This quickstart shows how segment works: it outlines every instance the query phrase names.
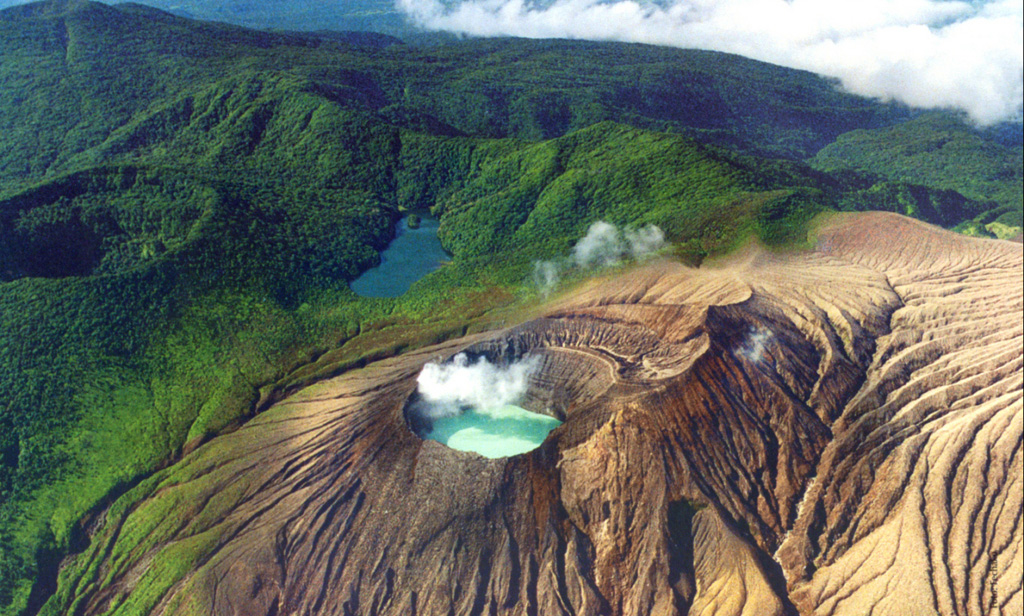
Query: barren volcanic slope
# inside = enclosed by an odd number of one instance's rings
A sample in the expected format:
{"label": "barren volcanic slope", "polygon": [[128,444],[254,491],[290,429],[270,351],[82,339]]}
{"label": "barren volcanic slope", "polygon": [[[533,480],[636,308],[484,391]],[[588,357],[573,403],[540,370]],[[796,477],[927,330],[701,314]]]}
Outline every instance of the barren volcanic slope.
{"label": "barren volcanic slope", "polygon": [[[726,263],[691,269],[667,262],[595,282],[547,307],[542,318],[386,360],[306,388],[232,433],[216,438],[128,493],[133,507],[116,504],[99,520],[89,548],[64,564],[58,591],[42,613],[103,614],[670,614],[713,615],[820,614],[1021,614],[1022,605],[1022,246],[1008,242],[970,239],[888,213],[835,216],[818,228],[815,251],[782,255],[753,251]],[[567,418],[537,451],[492,461],[416,437],[403,414],[423,363],[462,351],[505,363],[530,354],[542,358],[523,406]]]}

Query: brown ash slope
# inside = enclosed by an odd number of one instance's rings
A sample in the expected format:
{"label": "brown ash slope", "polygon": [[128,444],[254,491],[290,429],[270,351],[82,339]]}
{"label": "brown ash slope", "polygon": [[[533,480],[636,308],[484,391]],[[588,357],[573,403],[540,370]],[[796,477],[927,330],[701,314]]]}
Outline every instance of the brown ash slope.
{"label": "brown ash slope", "polygon": [[[131,508],[113,508],[99,522],[89,548],[66,564],[56,597],[43,609],[56,613],[263,614],[629,614],[753,615],[770,614],[1019,614],[1022,608],[1022,246],[1014,243],[965,238],[891,214],[834,217],[818,229],[815,251],[783,255],[754,252],[696,270],[665,262],[592,283],[552,304],[535,320],[386,360],[306,388],[234,432],[212,440],[140,487],[148,495]],[[566,418],[539,449],[518,457],[490,460],[418,438],[407,426],[404,409],[423,363],[465,350],[500,362],[533,353],[542,359],[523,406]]]}

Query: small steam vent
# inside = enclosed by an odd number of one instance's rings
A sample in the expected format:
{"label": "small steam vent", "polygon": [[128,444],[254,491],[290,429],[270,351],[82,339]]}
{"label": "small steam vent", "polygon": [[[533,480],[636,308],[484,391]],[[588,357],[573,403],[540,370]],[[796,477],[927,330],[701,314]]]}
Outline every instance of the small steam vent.
{"label": "small steam vent", "polygon": [[462,352],[444,362],[426,364],[417,379],[417,389],[407,404],[405,414],[410,427],[422,438],[436,441],[456,450],[474,452],[487,458],[500,458],[522,454],[539,447],[551,431],[563,422],[557,418],[521,407],[543,365],[543,356],[507,354],[490,359],[487,355]]}

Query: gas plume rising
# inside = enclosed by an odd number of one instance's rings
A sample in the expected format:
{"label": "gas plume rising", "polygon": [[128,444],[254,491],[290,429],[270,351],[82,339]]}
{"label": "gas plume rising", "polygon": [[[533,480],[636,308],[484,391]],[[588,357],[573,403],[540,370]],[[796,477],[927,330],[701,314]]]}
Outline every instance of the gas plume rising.
{"label": "gas plume rising", "polygon": [[590,226],[586,234],[573,248],[571,256],[557,260],[539,261],[534,264],[534,282],[543,295],[549,294],[557,285],[564,271],[574,269],[586,271],[617,264],[628,258],[639,261],[659,251],[665,245],[664,232],[656,225],[649,225],[636,229],[627,228],[621,230],[613,224],[603,221],[597,221]]}
{"label": "gas plume rising", "polygon": [[761,361],[768,344],[772,341],[773,335],[771,331],[766,329],[757,329],[751,328],[748,332],[743,344],[736,350],[737,355],[741,356],[750,362],[755,363]]}
{"label": "gas plume rising", "polygon": [[539,368],[540,360],[539,356],[527,356],[507,365],[495,365],[483,356],[472,361],[466,353],[459,353],[446,363],[431,362],[425,365],[417,379],[419,398],[412,409],[420,416],[430,420],[458,415],[471,408],[486,412],[487,408],[495,408],[516,403],[527,391],[530,376]]}

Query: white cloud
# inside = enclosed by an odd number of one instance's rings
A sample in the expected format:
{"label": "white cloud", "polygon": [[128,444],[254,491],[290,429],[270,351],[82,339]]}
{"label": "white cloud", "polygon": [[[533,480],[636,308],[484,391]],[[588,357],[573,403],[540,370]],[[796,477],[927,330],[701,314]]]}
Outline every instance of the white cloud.
{"label": "white cloud", "polygon": [[901,101],[918,107],[955,107],[966,111],[979,122],[986,123],[1020,116],[1024,91],[1024,5],[1018,0],[967,2],[952,0],[661,0],[552,0],[544,4],[513,0],[396,0],[396,6],[425,28],[482,36],[554,37],[638,42],[726,51],[782,65],[808,70],[840,79],[846,89],[857,94]]}

